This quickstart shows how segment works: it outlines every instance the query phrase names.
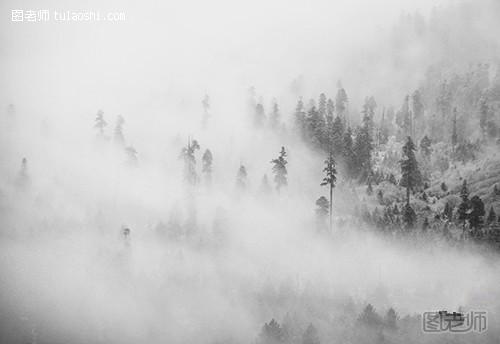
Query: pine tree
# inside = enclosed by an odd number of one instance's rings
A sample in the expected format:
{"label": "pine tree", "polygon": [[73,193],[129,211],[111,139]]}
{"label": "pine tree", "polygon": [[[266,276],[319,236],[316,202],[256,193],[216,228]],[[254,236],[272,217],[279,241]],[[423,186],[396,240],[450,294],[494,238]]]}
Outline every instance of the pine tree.
{"label": "pine tree", "polygon": [[138,165],[138,160],[137,156],[138,152],[136,150],[133,146],[129,146],[125,148],[125,150],[127,158],[127,165],[131,166],[132,167],[137,167]]}
{"label": "pine tree", "polygon": [[241,164],[238,170],[236,181],[236,185],[239,190],[243,190],[246,188],[247,182],[247,173],[246,168],[242,165]]}
{"label": "pine tree", "polygon": [[256,344],[276,344],[283,343],[285,338],[283,330],[279,324],[274,318],[269,323],[265,323],[260,333]]}
{"label": "pine tree", "polygon": [[356,176],[361,178],[361,180],[365,180],[369,176],[371,172],[371,154],[373,147],[372,142],[372,138],[370,132],[370,127],[369,118],[365,115],[362,127],[358,127],[353,149],[356,162],[355,168]]}
{"label": "pine tree", "polygon": [[422,179],[414,153],[415,149],[413,142],[409,136],[406,143],[403,147],[403,158],[400,162],[401,168],[401,172],[402,176],[399,185],[406,188],[407,201],[407,205],[409,208],[410,200],[410,191],[412,191],[422,183]]}
{"label": "pine tree", "polygon": [[354,173],[356,161],[355,162],[355,157],[353,145],[352,132],[350,127],[349,126],[343,136],[343,140],[342,155],[343,158],[345,163],[347,172],[346,175],[350,176]]}
{"label": "pine tree", "polygon": [[199,143],[195,140],[188,140],[187,146],[183,148],[180,155],[184,162],[184,178],[188,183],[192,185],[196,184],[198,180],[198,176],[196,172],[196,164],[195,151],[200,149]]}
{"label": "pine tree", "polygon": [[449,221],[451,221],[453,218],[453,206],[448,202],[446,202],[445,207],[443,212],[443,216]]}
{"label": "pine tree", "polygon": [[310,323],[303,335],[302,342],[302,344],[320,344],[320,340],[316,328],[311,324]]}
{"label": "pine tree", "polygon": [[114,135],[113,140],[117,145],[122,146],[125,144],[125,140],[123,132],[123,126],[125,123],[124,119],[120,114],[117,118],[117,119],[114,131]]}
{"label": "pine tree", "polygon": [[329,219],[330,231],[332,231],[332,205],[333,189],[335,186],[336,180],[336,176],[337,172],[335,166],[335,161],[331,152],[329,156],[325,161],[325,166],[323,170],[325,176],[322,181],[320,185],[323,186],[329,185],[329,194],[330,198],[329,202],[330,208],[329,215]]}
{"label": "pine tree", "polygon": [[484,220],[485,211],[485,207],[483,202],[479,196],[476,195],[471,198],[470,203],[471,210],[469,216],[469,222],[472,229],[478,230],[482,227]]}
{"label": "pine tree", "polygon": [[325,137],[324,135],[325,131],[325,119],[316,108],[314,105],[309,110],[307,114],[306,120],[306,124],[308,137],[310,141],[316,148],[320,148],[324,147]]}
{"label": "pine tree", "polygon": [[348,99],[347,94],[344,88],[343,88],[339,85],[340,86],[337,92],[335,102],[335,108],[337,115],[341,117],[345,121],[347,122],[347,117],[346,119],[347,111]]}
{"label": "pine tree", "polygon": [[302,98],[300,98],[297,103],[296,108],[294,114],[294,122],[296,130],[297,130],[300,134],[304,139],[306,136],[306,115]]}
{"label": "pine tree", "polygon": [[330,133],[331,141],[331,145],[333,152],[334,156],[338,157],[342,155],[344,146],[344,125],[342,120],[340,116],[337,116],[332,124],[331,135]]}
{"label": "pine tree", "polygon": [[321,117],[325,118],[326,120],[327,112],[327,99],[325,94],[323,93],[321,93],[319,97],[318,106],[318,111]]}
{"label": "pine tree", "polygon": [[470,207],[469,194],[467,186],[467,181],[464,179],[462,187],[460,193],[461,200],[462,200],[458,207],[457,211],[458,217],[459,220],[462,221],[464,231],[465,229],[465,225],[468,218]]}
{"label": "pine tree", "polygon": [[494,210],[493,206],[490,206],[490,209],[487,218],[487,224],[490,225],[496,222],[497,218],[496,214]]}
{"label": "pine tree", "polygon": [[431,140],[427,137],[429,136],[425,135],[420,142],[420,149],[424,157],[429,158],[431,154],[432,150],[431,149]]}
{"label": "pine tree", "polygon": [[407,203],[404,208],[403,213],[403,222],[406,226],[406,227],[410,229],[414,227],[416,220],[416,214],[412,207],[411,207],[409,203]]}
{"label": "pine tree", "polygon": [[207,184],[211,184],[212,178],[212,172],[213,166],[212,168],[213,160],[213,156],[210,150],[206,149],[202,157],[202,172],[205,176],[205,180]]}
{"label": "pine tree", "polygon": [[321,197],[317,199],[315,203],[316,205],[316,211],[315,209],[316,214],[317,226],[320,231],[324,230],[326,226],[325,223],[326,217],[330,214],[329,210],[330,204],[326,197],[322,196]]}
{"label": "pine tree", "polygon": [[282,147],[278,158],[272,160],[271,162],[273,165],[272,170],[274,174],[274,181],[276,185],[276,188],[279,194],[281,188],[287,185],[287,170],[286,166],[288,162],[287,162],[286,158],[287,154],[285,149],[286,148]]}
{"label": "pine tree", "polygon": [[264,107],[261,103],[257,103],[255,107],[254,118],[254,126],[257,128],[262,128],[264,125],[266,119]]}
{"label": "pine tree", "polygon": [[269,117],[271,130],[272,129],[275,130],[279,128],[280,126],[280,116],[279,107],[277,102],[276,99],[274,99],[272,105],[272,111]]}
{"label": "pine tree", "polygon": [[399,319],[399,317],[396,311],[391,307],[387,312],[384,321],[384,323],[386,327],[393,330],[397,328],[397,323]]}
{"label": "pine tree", "polygon": [[360,315],[357,321],[364,325],[371,327],[378,327],[382,322],[380,315],[379,315],[371,304],[368,304]]}
{"label": "pine tree", "polygon": [[98,129],[98,134],[102,139],[104,136],[104,129],[107,125],[107,123],[104,119],[104,112],[101,110],[99,110],[96,115],[95,121],[94,128]]}

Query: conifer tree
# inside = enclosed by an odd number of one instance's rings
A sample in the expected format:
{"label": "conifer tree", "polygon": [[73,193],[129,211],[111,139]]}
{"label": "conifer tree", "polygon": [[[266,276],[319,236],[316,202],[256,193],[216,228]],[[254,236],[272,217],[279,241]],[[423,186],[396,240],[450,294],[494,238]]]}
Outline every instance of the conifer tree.
{"label": "conifer tree", "polygon": [[490,206],[490,209],[487,218],[487,224],[490,225],[496,222],[497,218],[495,211],[493,207],[494,206]]}
{"label": "conifer tree", "polygon": [[241,164],[238,170],[236,181],[237,188],[240,190],[244,190],[246,188],[247,182],[247,173],[246,168],[242,165]]}
{"label": "conifer tree", "polygon": [[264,125],[266,119],[264,107],[261,102],[255,105],[254,122],[254,126],[257,128],[262,128]]}
{"label": "conifer tree", "polygon": [[276,344],[283,343],[285,339],[285,334],[282,328],[278,322],[274,318],[270,322],[265,324],[262,329],[257,340],[257,344]]}
{"label": "conifer tree", "polygon": [[94,127],[95,128],[98,130],[98,134],[100,137],[104,137],[104,129],[107,125],[107,123],[104,119],[104,113],[102,110],[98,110],[97,114],[96,115]]}
{"label": "conifer tree", "polygon": [[332,231],[332,205],[333,189],[335,186],[336,180],[336,176],[337,172],[335,166],[335,161],[331,152],[329,156],[325,161],[325,166],[323,170],[325,176],[322,181],[320,185],[324,186],[328,185],[329,189],[329,198],[330,196],[329,203],[330,207],[329,212],[329,219],[330,231]]}
{"label": "conifer tree", "polygon": [[15,182],[17,186],[21,189],[25,188],[29,185],[30,180],[28,172],[28,162],[26,158],[24,156],[21,161],[21,166],[19,171]]}
{"label": "conifer tree", "polygon": [[331,137],[331,145],[333,152],[334,156],[338,157],[342,155],[343,151],[344,143],[344,125],[342,120],[340,116],[337,116],[332,124]]}
{"label": "conifer tree", "polygon": [[270,125],[271,129],[275,130],[279,128],[280,126],[280,116],[279,107],[277,102],[276,99],[274,99],[272,105],[272,111],[269,117]]}
{"label": "conifer tree", "polygon": [[475,195],[470,200],[470,208],[471,208],[469,216],[469,221],[471,228],[475,229],[476,231],[480,229],[482,227],[483,223],[483,218],[485,214],[485,207],[483,202],[479,196]]}
{"label": "conifer tree", "polygon": [[287,185],[287,170],[286,166],[288,162],[287,162],[286,158],[287,154],[285,149],[286,148],[282,147],[280,152],[278,158],[272,160],[271,162],[273,165],[272,170],[274,174],[274,180],[278,193],[280,192],[281,188]]}
{"label": "conifer tree", "polygon": [[317,148],[322,148],[325,141],[325,135],[324,137],[325,129],[325,119],[316,108],[314,105],[309,110],[307,114],[306,120],[308,137],[312,144]]}
{"label": "conifer tree", "polygon": [[184,178],[188,183],[192,185],[196,184],[198,180],[198,176],[196,172],[196,164],[195,151],[200,149],[199,143],[195,140],[188,140],[187,146],[182,149],[181,153],[181,157],[184,162]]}
{"label": "conifer tree", "polygon": [[352,135],[352,131],[350,127],[348,127],[343,136],[342,152],[342,156],[346,165],[347,175],[352,176],[355,170],[356,159],[355,157],[353,143]]}
{"label": "conifer tree", "polygon": [[415,149],[413,142],[409,136],[406,143],[403,147],[403,158],[400,162],[401,168],[401,172],[402,176],[399,185],[406,188],[406,201],[408,207],[410,203],[410,191],[412,191],[422,183],[422,179],[414,153]]}
{"label": "conifer tree", "polygon": [[453,218],[453,206],[448,202],[446,202],[445,207],[443,212],[443,216],[449,221],[451,221]]}
{"label": "conifer tree", "polygon": [[467,186],[467,181],[464,179],[460,193],[461,202],[458,207],[457,211],[458,217],[459,220],[462,221],[463,228],[465,231],[465,225],[468,218],[470,207],[469,194]]}
{"label": "conifer tree", "polygon": [[341,117],[344,121],[348,121],[347,120],[346,116],[347,114],[348,96],[344,88],[342,88],[340,84],[339,86],[340,86],[337,92],[335,100],[335,106],[336,114]]}
{"label": "conifer tree", "polygon": [[125,140],[123,132],[123,126],[125,122],[124,118],[120,115],[118,115],[114,131],[114,135],[113,140],[117,145],[122,146],[125,144]]}
{"label": "conifer tree", "polygon": [[443,192],[447,192],[448,190],[448,188],[445,182],[442,182],[440,187]]}
{"label": "conifer tree", "polygon": [[427,137],[429,136],[425,135],[420,142],[420,149],[424,157],[429,158],[431,154],[431,140]]}
{"label": "conifer tree", "polygon": [[371,153],[373,148],[372,141],[372,137],[370,131],[370,121],[368,116],[365,116],[363,120],[363,125],[360,127],[358,127],[353,149],[356,162],[356,176],[361,178],[362,181],[367,180],[366,179],[371,173]]}
{"label": "conifer tree", "polygon": [[125,148],[125,150],[127,158],[127,165],[131,166],[132,167],[137,167],[138,165],[138,160],[137,156],[138,152],[136,150],[133,146],[129,146]]}
{"label": "conifer tree", "polygon": [[403,215],[403,221],[407,228],[410,229],[415,225],[416,219],[416,214],[412,207],[411,207],[409,203],[408,203],[404,206]]}
{"label": "conifer tree", "polygon": [[202,172],[204,173],[207,184],[210,184],[212,180],[212,171],[213,167],[212,166],[213,160],[213,156],[210,150],[206,149],[202,157]]}
{"label": "conifer tree", "polygon": [[300,134],[303,138],[305,138],[306,132],[306,115],[302,98],[300,98],[297,103],[296,108],[294,114],[294,124],[296,129]]}
{"label": "conifer tree", "polygon": [[397,323],[399,319],[399,317],[396,311],[391,307],[387,312],[385,317],[384,319],[384,323],[386,327],[393,330],[397,328]]}
{"label": "conifer tree", "polygon": [[302,342],[302,344],[320,344],[320,340],[316,328],[311,324],[310,323],[303,335]]}

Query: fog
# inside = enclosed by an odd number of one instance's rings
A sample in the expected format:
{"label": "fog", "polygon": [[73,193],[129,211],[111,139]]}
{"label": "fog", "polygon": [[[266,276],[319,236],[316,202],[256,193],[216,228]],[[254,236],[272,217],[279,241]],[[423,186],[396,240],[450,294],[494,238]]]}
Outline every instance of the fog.
{"label": "fog", "polygon": [[[1,1],[0,104],[2,111],[0,146],[0,331],[4,343],[253,343],[264,323],[294,312],[314,320],[324,311],[334,324],[351,302],[358,314],[368,302],[382,313],[393,306],[402,316],[443,309],[456,310],[460,307],[489,310],[490,334],[483,342],[498,340],[498,327],[500,269],[497,253],[483,250],[472,244],[454,245],[436,238],[387,238],[356,224],[334,226],[332,235],[317,234],[313,202],[328,191],[321,184],[324,154],[309,148],[294,134],[290,125],[297,98],[316,98],[321,91],[334,98],[339,80],[349,92],[352,120],[357,121],[364,96],[375,95],[381,107],[400,103],[407,92],[418,85],[427,66],[439,59],[424,42],[399,49],[394,44],[394,28],[405,14],[419,12],[427,19],[434,9],[449,7],[449,1],[346,1],[215,1],[156,2],[84,1],[72,4],[60,1]],[[126,13],[124,22],[74,22],[18,23],[10,21],[11,9],[27,9],[116,11]],[[248,89],[253,85],[267,112],[276,97],[286,131],[255,130],[249,118]],[[484,2],[488,6],[473,18],[474,33],[490,43],[480,57],[492,58],[499,50],[490,25],[499,15],[494,3]],[[288,153],[288,187],[279,192],[263,193],[260,182],[266,173],[272,183],[271,160],[277,157],[283,145]],[[184,182],[181,149],[195,139],[201,147],[195,154],[200,181],[195,187]],[[333,214],[337,220],[355,213],[349,183],[334,189]],[[124,117],[124,143],[137,149],[137,166],[130,166],[130,159],[112,139],[118,114]],[[213,154],[212,183],[202,181],[202,154],[208,148]],[[325,341],[346,342],[335,325],[320,323]],[[108,125],[101,138],[93,123],[100,108]],[[246,188],[239,190],[235,180],[241,164],[248,173]],[[28,182],[18,187],[22,159],[26,157]],[[203,96],[210,95],[210,117],[203,125]],[[124,238],[123,229],[130,228],[130,235]],[[480,52],[471,48],[471,59]]]}

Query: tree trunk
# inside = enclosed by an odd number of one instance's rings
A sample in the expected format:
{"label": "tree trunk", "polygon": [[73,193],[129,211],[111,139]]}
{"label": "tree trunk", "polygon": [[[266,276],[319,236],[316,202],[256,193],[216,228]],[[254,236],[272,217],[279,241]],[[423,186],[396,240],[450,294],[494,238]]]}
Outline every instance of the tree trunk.
{"label": "tree trunk", "polygon": [[330,195],[329,214],[329,218],[330,230],[331,234],[333,232],[332,225],[332,203],[333,187],[331,183],[330,186]]}

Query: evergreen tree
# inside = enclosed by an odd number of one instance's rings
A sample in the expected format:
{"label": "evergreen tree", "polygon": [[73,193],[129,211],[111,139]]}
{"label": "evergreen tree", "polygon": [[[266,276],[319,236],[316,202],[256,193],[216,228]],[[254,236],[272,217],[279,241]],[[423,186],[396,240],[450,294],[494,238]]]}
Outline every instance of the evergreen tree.
{"label": "evergreen tree", "polygon": [[453,206],[448,202],[446,202],[445,207],[443,212],[443,216],[449,221],[451,221],[453,218]]}
{"label": "evergreen tree", "polygon": [[271,162],[273,165],[272,170],[274,174],[274,183],[275,181],[277,191],[279,192],[281,188],[287,185],[287,170],[286,166],[288,162],[287,162],[286,158],[287,154],[284,147],[282,147],[278,158],[272,160]]}
{"label": "evergreen tree", "polygon": [[329,210],[330,204],[326,197],[322,196],[321,197],[317,199],[315,203],[316,205],[316,217],[318,230],[323,230],[325,226],[326,227],[325,223],[326,217],[330,214]]}
{"label": "evergreen tree", "polygon": [[404,208],[403,213],[403,223],[405,224],[406,228],[410,229],[413,228],[416,222],[416,214],[412,207],[411,207],[409,203],[407,203]]}
{"label": "evergreen tree", "polygon": [[99,110],[96,115],[95,121],[94,128],[98,129],[98,134],[100,137],[104,137],[104,129],[107,125],[107,123],[104,119],[104,112],[101,110]]}
{"label": "evergreen tree", "polygon": [[302,342],[302,344],[320,344],[320,340],[316,328],[311,324],[310,323],[303,335]]}
{"label": "evergreen tree", "polygon": [[306,136],[306,115],[302,98],[300,98],[297,103],[296,108],[294,113],[294,117],[295,127],[302,137],[303,138],[307,137]]}
{"label": "evergreen tree", "polygon": [[342,120],[340,116],[337,116],[332,124],[331,135],[330,133],[331,141],[331,145],[333,152],[334,156],[338,157],[342,155],[344,146],[344,125]]}
{"label": "evergreen tree", "polygon": [[318,106],[318,111],[321,117],[325,118],[326,120],[327,112],[327,99],[325,94],[323,93],[321,93],[319,97]]}
{"label": "evergreen tree", "polygon": [[184,162],[184,178],[188,183],[192,185],[196,184],[198,180],[198,176],[196,172],[196,164],[195,151],[200,149],[199,143],[195,140],[188,140],[187,146],[182,149],[181,153],[181,157]]}
{"label": "evergreen tree", "polygon": [[336,176],[337,172],[335,166],[335,161],[331,152],[329,156],[325,161],[325,166],[323,170],[325,176],[322,181],[320,185],[324,186],[328,185],[329,189],[329,194],[330,198],[329,202],[330,208],[329,215],[329,219],[330,231],[332,231],[332,205],[333,189],[335,186],[336,180]]}
{"label": "evergreen tree", "polygon": [[325,137],[324,138],[325,128],[325,119],[316,108],[315,106],[312,106],[307,113],[306,122],[308,137],[310,141],[316,148],[320,148],[324,147]]}
{"label": "evergreen tree", "polygon": [[212,166],[213,160],[213,156],[210,150],[206,149],[202,157],[202,172],[205,176],[205,179],[207,184],[211,184],[212,178],[212,171],[213,167]]}
{"label": "evergreen tree", "polygon": [[247,182],[247,173],[246,168],[242,165],[241,164],[238,170],[236,181],[236,185],[239,190],[243,190],[246,188]]}
{"label": "evergreen tree", "polygon": [[357,321],[364,325],[371,327],[377,327],[382,324],[382,320],[379,314],[375,311],[374,307],[370,304],[368,304],[360,315]]}
{"label": "evergreen tree", "polygon": [[427,137],[429,136],[425,135],[420,142],[420,148],[423,156],[427,158],[429,158],[431,154],[432,150],[431,149],[431,140]]}
{"label": "evergreen tree", "polygon": [[122,146],[125,144],[125,140],[123,132],[123,126],[125,123],[124,119],[120,114],[117,118],[117,119],[114,131],[114,135],[113,139],[116,144],[120,146]]}
{"label": "evergreen tree", "polygon": [[348,99],[347,94],[344,88],[343,88],[339,85],[340,86],[337,92],[335,100],[335,108],[337,115],[344,119],[345,122],[346,120],[347,111]]}
{"label": "evergreen tree", "polygon": [[269,323],[265,323],[260,333],[257,342],[259,344],[275,344],[284,343],[285,337],[284,331],[276,320],[272,319]]}
{"label": "evergreen tree", "polygon": [[494,210],[493,206],[490,206],[490,209],[487,218],[487,224],[490,225],[496,222],[497,218],[496,214]]}
{"label": "evergreen tree", "polygon": [[125,150],[127,158],[127,165],[134,167],[138,166],[138,160],[137,156],[138,152],[136,150],[133,146],[129,146],[125,148]]}
{"label": "evergreen tree", "polygon": [[355,168],[356,176],[361,178],[361,180],[365,180],[369,176],[371,172],[371,153],[373,148],[372,141],[372,137],[370,133],[370,127],[369,118],[365,115],[362,127],[358,127],[353,149],[356,163]]}
{"label": "evergreen tree", "polygon": [[470,207],[469,194],[467,186],[467,181],[464,179],[462,187],[460,192],[461,202],[458,207],[457,211],[458,217],[459,220],[462,221],[464,231],[465,229],[465,225],[468,218]]}
{"label": "evergreen tree", "polygon": [[280,126],[280,116],[279,107],[277,102],[276,99],[274,99],[272,105],[272,111],[269,117],[271,130],[272,129],[275,130],[279,128]]}
{"label": "evergreen tree", "polygon": [[417,160],[415,157],[415,146],[413,142],[409,136],[406,143],[403,147],[403,158],[400,162],[401,168],[401,179],[398,184],[406,188],[406,203],[408,207],[410,204],[410,191],[412,191],[418,186],[422,183],[422,177],[418,168]]}
{"label": "evergreen tree", "polygon": [[470,200],[470,206],[471,208],[469,216],[469,222],[472,229],[478,230],[482,227],[484,220],[485,211],[485,207],[483,202],[479,196],[475,195]]}
{"label": "evergreen tree", "polygon": [[377,106],[376,102],[373,96],[365,98],[365,99],[362,112],[363,116],[363,121],[368,128],[368,132],[370,133],[370,136],[373,136],[374,124],[374,120],[375,110]]}
{"label": "evergreen tree", "polygon": [[383,193],[382,189],[379,189],[377,193],[377,199],[380,205],[383,205],[384,203]]}
{"label": "evergreen tree", "polygon": [[262,128],[264,125],[266,119],[264,107],[261,102],[255,105],[254,120],[254,126],[257,128]]}
{"label": "evergreen tree", "polygon": [[24,157],[21,161],[21,166],[16,179],[16,184],[18,188],[23,189],[27,187],[30,182],[30,178],[28,172],[28,162],[26,158]]}
{"label": "evergreen tree", "polygon": [[387,312],[384,321],[384,323],[386,327],[393,330],[397,328],[397,323],[399,319],[399,317],[396,311],[391,307]]}
{"label": "evergreen tree", "polygon": [[352,132],[350,127],[349,126],[343,136],[343,144],[342,157],[343,157],[347,172],[346,175],[350,176],[354,173],[356,161],[354,151],[352,135]]}
{"label": "evergreen tree", "polygon": [[401,175],[400,186],[405,187],[406,189],[407,206],[409,207],[410,201],[410,191],[413,191],[415,187],[420,186],[422,179],[414,153],[415,149],[413,142],[409,136],[406,143],[403,147],[403,158],[400,162],[401,168]]}
{"label": "evergreen tree", "polygon": [[332,123],[334,118],[335,110],[334,102],[329,98],[326,105],[327,109],[327,113],[326,117],[327,121],[327,124]]}

